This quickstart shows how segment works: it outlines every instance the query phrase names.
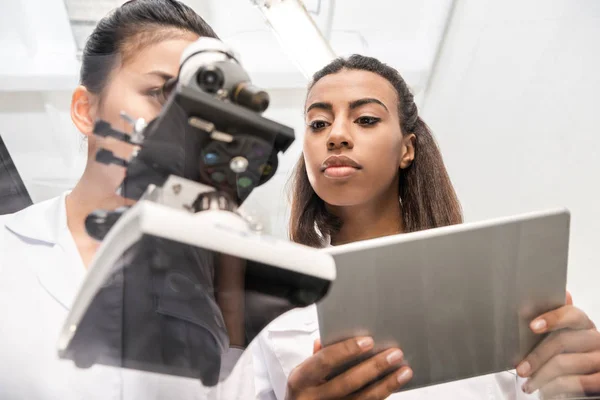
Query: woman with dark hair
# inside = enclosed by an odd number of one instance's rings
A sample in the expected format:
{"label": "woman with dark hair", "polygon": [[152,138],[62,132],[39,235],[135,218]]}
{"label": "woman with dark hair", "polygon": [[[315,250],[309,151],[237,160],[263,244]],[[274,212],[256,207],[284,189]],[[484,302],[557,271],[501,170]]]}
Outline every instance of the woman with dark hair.
{"label": "woman with dark hair", "polygon": [[[305,104],[306,129],[302,156],[298,163],[293,180],[290,234],[292,240],[313,247],[336,245],[385,236],[462,223],[461,209],[438,148],[428,127],[420,117],[411,92],[397,71],[373,58],[355,55],[347,59],[337,59],[314,75]],[[316,308],[313,306],[289,312],[268,326],[258,338],[254,346],[257,394],[262,399],[384,399],[412,378],[410,365],[395,369],[403,360],[402,349],[387,349],[332,379],[326,380],[332,371],[373,348],[372,337],[355,338],[324,348],[319,344]],[[538,388],[546,395],[561,393],[582,394],[600,391],[600,335],[586,314],[571,305],[570,297],[567,305],[533,320],[530,328],[537,334],[552,333],[518,366],[517,373],[528,381],[517,379],[512,371],[420,389],[394,395],[398,399],[454,398],[459,399],[523,399]]]}
{"label": "woman with dark hair", "polygon": [[[297,165],[293,182],[294,186],[290,224],[291,239],[302,244],[318,247],[323,245],[323,239],[330,238],[337,244],[402,232],[410,232],[463,222],[461,208],[443,162],[441,154],[429,128],[419,116],[412,95],[403,79],[396,71],[370,58],[355,56],[345,60],[339,59],[315,74],[307,102],[306,115],[308,127],[305,138],[305,150]],[[350,127],[337,125],[335,129],[325,116],[332,113],[331,101],[311,101],[317,84],[329,84],[331,89],[344,82],[336,82],[342,69],[361,76],[366,72],[375,74],[392,86],[398,98],[390,111],[376,98],[365,98],[344,110],[349,114],[356,114],[366,108],[382,110],[388,118],[367,116],[351,122],[364,132],[376,131],[382,135],[352,135]],[[332,165],[322,164],[326,155],[345,157],[346,147],[368,164],[368,168],[355,164],[350,160],[331,158]],[[385,231],[378,227],[379,222],[387,226]],[[352,232],[361,233],[356,238]],[[324,147],[324,135],[328,140]]]}
{"label": "woman with dark hair", "polygon": [[[100,209],[113,210],[130,202],[115,193],[126,175],[124,168],[114,165],[108,166],[95,161],[95,155],[99,148],[111,150],[119,157],[128,159],[133,147],[110,139],[103,139],[93,135],[94,122],[100,119],[108,122],[116,129],[127,132],[133,129],[119,116],[122,111],[135,118],[154,119],[161,110],[161,89],[166,81],[178,74],[181,55],[186,47],[201,37],[217,37],[211,27],[189,7],[176,0],[132,0],[117,8],[100,21],[89,38],[83,52],[80,86],[72,94],[71,115],[73,123],[88,140],[88,160],[82,176],[73,190],[59,197],[34,205],[0,220],[0,307],[2,322],[0,326],[0,398],[5,399],[167,399],[204,399],[208,394],[197,379],[181,379],[136,371],[96,365],[89,369],[78,369],[71,361],[59,359],[57,353],[58,335],[99,244],[87,234],[84,223],[90,212]],[[253,390],[243,385],[252,382],[252,376],[247,376],[231,385],[232,392],[219,387],[217,397],[231,399]],[[237,360],[243,350],[229,348],[225,355]]]}

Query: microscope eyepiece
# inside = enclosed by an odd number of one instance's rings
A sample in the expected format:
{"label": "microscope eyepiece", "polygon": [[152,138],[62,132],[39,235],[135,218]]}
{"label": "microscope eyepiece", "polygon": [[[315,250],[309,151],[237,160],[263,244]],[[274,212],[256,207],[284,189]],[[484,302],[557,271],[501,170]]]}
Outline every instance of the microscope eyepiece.
{"label": "microscope eyepiece", "polygon": [[197,76],[197,82],[201,89],[208,93],[215,94],[222,89],[224,84],[225,78],[223,73],[219,67],[212,65],[208,65],[201,68]]}

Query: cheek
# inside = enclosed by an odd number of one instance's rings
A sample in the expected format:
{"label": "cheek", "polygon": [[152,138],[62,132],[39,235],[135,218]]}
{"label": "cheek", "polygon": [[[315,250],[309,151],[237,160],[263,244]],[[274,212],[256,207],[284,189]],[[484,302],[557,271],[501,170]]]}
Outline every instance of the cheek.
{"label": "cheek", "polygon": [[355,146],[356,151],[360,156],[360,160],[369,171],[369,173],[386,173],[386,171],[393,171],[399,168],[400,164],[402,148],[402,138],[401,134],[388,128],[382,129],[378,131],[373,131],[372,135],[356,135]]}
{"label": "cheek", "polygon": [[[161,106],[153,105],[154,101],[148,97],[131,90],[122,89],[120,90],[113,90],[106,95],[99,111],[99,118],[106,121],[116,130],[131,134],[133,130],[132,126],[121,117],[121,111],[134,118],[143,118],[147,121],[149,121],[157,116]],[[106,139],[97,139],[97,145],[113,152],[118,158],[129,159],[134,148],[130,145],[121,142],[111,138]]]}
{"label": "cheek", "polygon": [[308,178],[312,185],[314,185],[318,174],[320,173],[320,166],[324,159],[325,155],[320,155],[319,147],[320,147],[315,138],[309,138],[305,137],[303,148],[303,155],[305,162]]}
{"label": "cheek", "polygon": [[373,164],[372,165],[369,179],[372,181],[374,185],[379,186],[385,189],[394,181],[400,170],[401,152],[401,140],[389,140],[382,143],[377,146],[377,150],[372,153],[378,155],[371,160]]}
{"label": "cheek", "polygon": [[401,157],[402,145],[402,137],[401,133],[393,131],[395,132],[388,133],[378,138],[380,140],[373,140],[372,145],[377,148],[375,151],[389,159],[394,159],[399,162]]}
{"label": "cheek", "polygon": [[123,87],[111,90],[104,99],[100,117],[110,123],[112,127],[121,131],[128,133],[132,133],[132,127],[119,115],[123,112],[135,119],[139,118],[143,118],[147,121],[154,119],[160,111],[160,106],[157,101],[147,96],[132,88]]}
{"label": "cheek", "polygon": [[401,155],[401,147],[400,143],[386,143],[379,146],[372,152],[373,156],[370,161],[372,165],[370,169],[377,173],[378,172],[387,177],[391,174],[395,174],[400,167]]}

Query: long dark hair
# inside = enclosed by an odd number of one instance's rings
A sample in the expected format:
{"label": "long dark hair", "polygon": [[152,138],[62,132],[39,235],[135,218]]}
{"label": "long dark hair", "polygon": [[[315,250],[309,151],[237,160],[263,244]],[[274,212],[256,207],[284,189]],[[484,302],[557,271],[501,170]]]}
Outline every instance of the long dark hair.
{"label": "long dark hair", "polygon": [[[415,156],[411,166],[400,171],[399,188],[400,198],[402,202],[402,217],[405,231],[410,232],[454,224],[461,223],[463,219],[461,207],[447,172],[439,149],[429,128],[420,117],[412,94],[398,71],[374,58],[356,55],[346,58],[338,58],[315,74],[309,88],[309,92],[319,80],[328,75],[336,73],[344,69],[369,71],[379,75],[391,83],[398,95],[398,111],[402,134],[415,134]],[[323,236],[329,236],[339,231],[342,225],[342,220],[327,212],[324,201],[317,195],[309,182],[304,157],[301,156],[290,183],[293,187],[290,226],[290,239],[296,242],[315,247],[321,247],[323,243]]]}
{"label": "long dark hair", "polygon": [[83,52],[80,76],[80,83],[93,93],[101,94],[107,83],[111,72],[119,59],[123,60],[137,49],[143,46],[168,38],[172,35],[187,32],[207,37],[218,37],[212,28],[195,12],[191,8],[176,0],[131,0],[116,9],[100,20],[88,39]]}

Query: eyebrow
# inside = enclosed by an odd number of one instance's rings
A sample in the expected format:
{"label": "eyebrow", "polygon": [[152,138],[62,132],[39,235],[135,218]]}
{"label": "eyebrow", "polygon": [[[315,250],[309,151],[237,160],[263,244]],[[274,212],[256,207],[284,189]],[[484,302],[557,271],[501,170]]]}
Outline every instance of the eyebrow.
{"label": "eyebrow", "polygon": [[313,109],[320,109],[328,111],[332,111],[333,109],[333,107],[331,103],[323,102],[316,102],[312,104],[307,108],[306,113],[307,113]]}
{"label": "eyebrow", "polygon": [[[389,112],[388,108],[386,107],[384,103],[377,99],[373,98],[364,98],[353,101],[349,103],[349,109],[353,110],[367,104],[377,104],[383,107],[387,111]],[[325,102],[316,102],[307,107],[306,114],[313,109],[321,109],[327,111],[332,111],[333,107],[331,103]]]}
{"label": "eyebrow", "polygon": [[154,75],[159,77],[167,81],[173,78],[173,76],[172,75],[162,71],[154,70],[156,71],[152,71],[145,74],[148,75]]}
{"label": "eyebrow", "polygon": [[384,103],[377,99],[373,98],[365,98],[357,100],[356,100],[349,103],[349,108],[352,110],[360,107],[367,104],[377,104],[381,106],[387,111],[389,112],[388,108],[386,107]]}

